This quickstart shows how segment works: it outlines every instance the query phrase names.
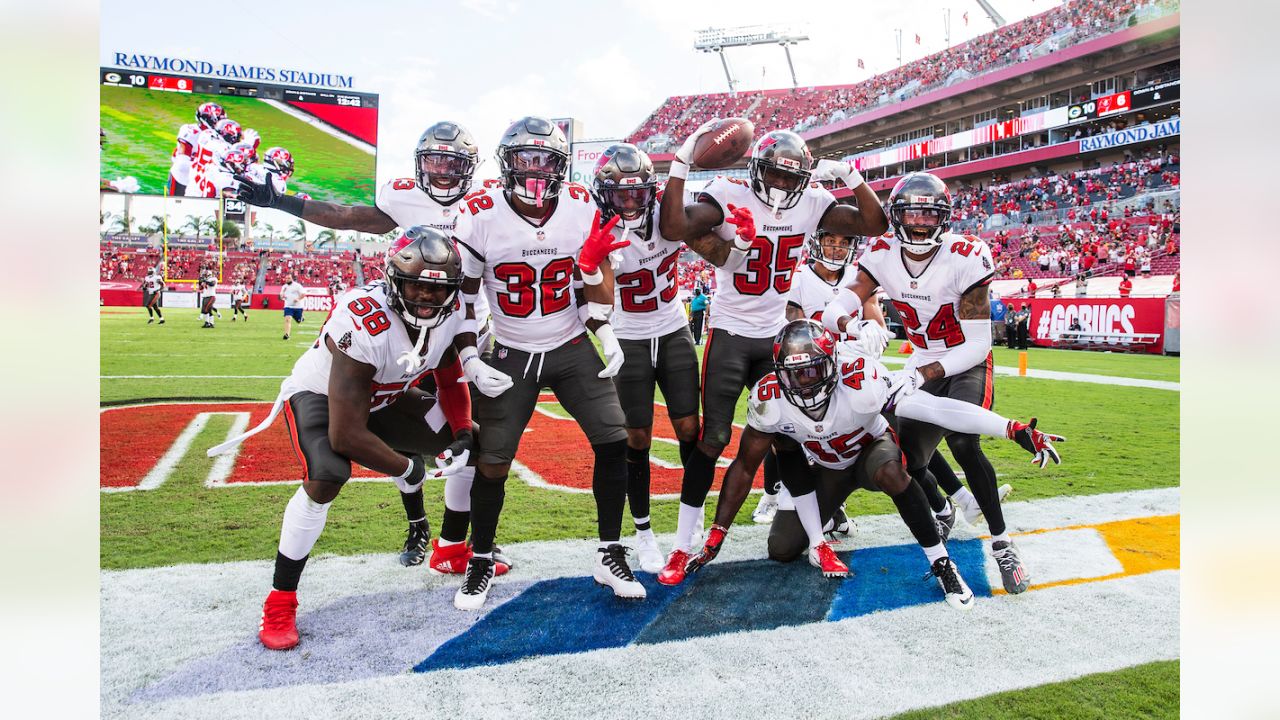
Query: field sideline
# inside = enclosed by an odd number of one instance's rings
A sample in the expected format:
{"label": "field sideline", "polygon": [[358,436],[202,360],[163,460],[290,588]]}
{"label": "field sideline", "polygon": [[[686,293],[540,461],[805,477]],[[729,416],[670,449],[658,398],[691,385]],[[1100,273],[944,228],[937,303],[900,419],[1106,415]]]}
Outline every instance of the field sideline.
{"label": "field sideline", "polygon": [[[1068,519],[1091,498],[1125,497],[1115,493],[1165,492],[1178,486],[1179,396],[1176,390],[999,376],[994,410],[1021,420],[1037,415],[1045,429],[1065,435],[1064,464],[1041,471],[1028,464],[1025,452],[1010,443],[990,439],[983,444],[1002,480],[1015,486],[1010,524],[1019,525],[1017,508],[1050,501]],[[113,424],[129,406],[148,403],[259,403],[271,400],[296,357],[314,340],[322,316],[313,313],[288,342],[281,339],[279,313],[251,310],[250,323],[231,323],[228,311],[215,330],[201,330],[192,310],[168,310],[166,326],[146,325],[145,311],[114,308],[101,314],[101,388],[104,473],[133,463],[144,469],[154,464],[160,454],[130,453],[130,432],[174,436],[181,428],[137,427],[111,445]],[[155,573],[185,572],[207,563],[209,573],[266,589],[282,508],[296,486],[242,483],[208,486],[214,463],[200,452],[187,452],[155,490],[102,493],[100,561],[104,570],[104,614],[110,584],[123,588]],[[1177,714],[1177,567],[1172,571],[1090,585],[1137,583],[1125,592],[1150,604],[1172,582],[1172,615],[1147,618],[1148,630],[1173,643],[1146,656],[1061,676],[1025,671],[1040,682],[992,686],[1001,695],[967,696],[934,703],[899,707],[933,717],[1027,717],[1059,706],[1083,713],[1095,705],[1098,717]],[[403,517],[394,489],[386,482],[356,482],[344,489],[315,552],[317,569],[346,557],[363,565],[386,563],[403,540]],[[534,486],[511,479],[498,538],[504,543],[558,544],[594,535],[594,507],[589,495]],[[1031,350],[1032,369],[1177,383],[1180,377],[1178,358]],[[878,616],[931,617],[946,624],[958,624],[958,616],[928,605],[795,629],[796,633],[830,632],[853,643]],[[862,527],[877,528],[894,508],[886,497],[856,492],[848,508],[861,527],[845,548],[866,548],[881,542]],[[375,570],[385,589],[437,595],[453,583],[404,584],[418,572],[393,566]],[[740,515],[731,538],[746,562],[762,547],[763,530],[750,523],[751,499]],[[127,716],[159,716],[200,706],[201,698],[150,707],[113,696],[114,709]],[[202,450],[224,439],[234,418],[214,415],[194,436],[191,447]],[[239,646],[252,638],[252,617],[241,626],[219,628],[206,648]],[[654,500],[653,525],[660,536],[674,532],[676,501]],[[129,652],[112,655],[104,615],[104,703],[110,693],[108,662],[136,662]],[[438,528],[443,484],[426,485],[428,516]],[[1017,365],[1017,352],[996,348],[996,365]],[[678,465],[673,448],[655,443],[655,457]],[[720,667],[716,680],[732,685],[741,680],[730,667]],[[298,476],[297,461],[280,463],[280,480]],[[1031,567],[1033,583],[1054,573],[1052,567]],[[345,684],[318,687],[321,696],[336,697]],[[543,408],[550,423],[563,410],[549,402]],[[824,649],[814,670],[824,672],[831,657]],[[589,567],[582,559],[564,572],[580,575]],[[147,685],[174,671],[155,667]],[[351,592],[375,592],[378,588],[350,587],[332,600]],[[391,704],[382,716],[400,716],[403,709]],[[260,591],[236,605],[260,604]],[[738,423],[746,419],[744,400],[739,403]],[[522,574],[519,566],[510,581],[529,581]],[[630,648],[596,652],[635,654]],[[695,677],[712,669],[692,667]],[[246,696],[269,700],[257,690]],[[806,583],[814,578],[796,569]]]}

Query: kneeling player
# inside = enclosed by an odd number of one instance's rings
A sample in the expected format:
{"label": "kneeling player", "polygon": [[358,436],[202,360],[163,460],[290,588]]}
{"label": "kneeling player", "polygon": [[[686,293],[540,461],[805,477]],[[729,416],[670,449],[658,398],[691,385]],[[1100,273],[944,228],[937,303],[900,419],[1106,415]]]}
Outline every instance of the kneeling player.
{"label": "kneeling player", "polygon": [[[444,454],[440,473],[473,472],[464,464],[472,446],[469,400],[453,345],[456,336],[474,331],[474,324],[453,311],[462,279],[461,258],[449,238],[433,228],[414,227],[391,249],[386,266],[386,278],[345,294],[326,323],[318,340],[297,362],[281,390],[290,436],[304,468],[304,483],[286,507],[271,593],[266,598],[259,638],[268,649],[288,649],[298,644],[296,588],[310,552],[323,529],[330,505],[350,476],[352,461],[391,477],[404,494],[418,494],[428,471],[422,456]],[[442,402],[413,386],[434,369],[442,371],[438,384]]]}
{"label": "kneeling player", "polygon": [[[973,597],[941,541],[922,487],[906,471],[898,445],[881,412],[893,409],[901,416],[935,423],[956,430],[1012,439],[1045,461],[1060,461],[1051,441],[1061,439],[1026,426],[972,405],[919,392],[899,398],[890,392],[890,373],[875,360],[851,350],[836,351],[834,337],[813,320],[798,320],[788,323],[775,339],[774,372],[757,381],[749,399],[748,426],[743,434],[738,454],[726,475],[713,524],[702,552],[687,565],[690,573],[714,559],[739,508],[750,490],[751,480],[768,447],[779,437],[789,438],[779,453],[783,481],[792,495],[801,529],[781,523],[772,526],[769,542],[771,556],[781,559],[795,556],[807,545],[810,562],[828,577],[844,577],[849,571],[822,536],[822,527],[835,508],[855,488],[878,489],[890,495],[911,532],[923,550],[949,605],[963,610],[972,606]],[[817,488],[803,468],[804,457],[818,468]]]}

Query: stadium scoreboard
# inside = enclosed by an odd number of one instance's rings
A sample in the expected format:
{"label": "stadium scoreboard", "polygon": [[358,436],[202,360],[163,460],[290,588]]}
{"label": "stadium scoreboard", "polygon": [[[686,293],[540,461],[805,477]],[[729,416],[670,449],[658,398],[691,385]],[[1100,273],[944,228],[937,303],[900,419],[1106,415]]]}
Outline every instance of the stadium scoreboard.
{"label": "stadium scoreboard", "polygon": [[378,95],[374,94],[297,86],[290,86],[242,80],[227,80],[186,75],[178,75],[101,67],[100,72],[100,83],[105,86],[143,89],[168,92],[247,97],[286,102],[305,102],[363,108],[378,108]]}

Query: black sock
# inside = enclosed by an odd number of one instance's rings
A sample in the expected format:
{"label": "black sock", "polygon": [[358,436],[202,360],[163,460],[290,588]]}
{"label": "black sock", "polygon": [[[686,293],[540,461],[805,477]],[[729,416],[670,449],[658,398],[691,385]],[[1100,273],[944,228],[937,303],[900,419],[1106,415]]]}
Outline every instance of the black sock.
{"label": "black sock", "polygon": [[769,495],[777,495],[780,485],[780,475],[777,456],[774,450],[770,449],[765,457],[763,462],[764,472],[764,492]]}
{"label": "black sock", "polygon": [[952,496],[963,488],[961,481],[944,457],[939,453],[935,451],[930,460],[928,467],[940,487],[948,496]]}
{"label": "black sock", "polygon": [[[627,478],[627,496],[633,518],[648,518],[650,514],[650,476],[649,449],[638,449],[628,446],[625,450]],[[636,523],[637,530],[647,530],[651,527],[650,522]]]}
{"label": "black sock", "polygon": [[967,483],[982,511],[991,535],[999,535],[1004,533],[1006,529],[997,488],[997,476],[989,461],[982,452],[979,439],[976,435],[953,435],[946,439],[954,457],[966,474]]}
{"label": "black sock", "polygon": [[697,444],[696,441],[678,441],[679,447],[679,455],[681,460],[682,466],[687,466],[690,456],[696,449]]}
{"label": "black sock", "polygon": [[282,591],[296,591],[299,583],[300,577],[307,562],[309,555],[299,560],[290,559],[278,551],[275,566],[273,581],[273,588]]}
{"label": "black sock", "polygon": [[939,491],[937,481],[927,467],[908,471],[912,478],[920,485],[928,503],[933,512],[940,512],[947,507],[946,500]]}
{"label": "black sock", "polygon": [[470,517],[469,511],[451,510],[445,507],[439,538],[452,542],[463,542],[466,538]]}
{"label": "black sock", "polygon": [[406,517],[409,522],[424,519],[426,515],[425,510],[423,493],[421,487],[413,493],[408,493],[400,492],[402,503],[406,513]]}
{"label": "black sock", "polygon": [[714,480],[715,462],[717,461],[700,450],[694,450],[686,462],[682,479],[681,496],[681,502],[691,507],[702,507]]}
{"label": "black sock", "polygon": [[595,457],[592,488],[596,503],[599,539],[603,542],[616,542],[620,540],[622,519],[626,502],[627,490],[626,445],[624,439],[615,442],[592,446]]}
{"label": "black sock", "polygon": [[163,316],[161,311],[159,307],[155,307],[155,312],[156,316],[162,319],[163,319]]}
{"label": "black sock", "polygon": [[478,469],[471,490],[471,502],[472,548],[475,553],[492,553],[499,518],[505,497],[505,487],[506,475],[499,477],[487,477]]}
{"label": "black sock", "polygon": [[923,490],[918,482],[913,478],[907,488],[901,493],[892,498],[901,516],[917,541],[923,547],[930,547],[937,544],[941,541],[931,512]]}

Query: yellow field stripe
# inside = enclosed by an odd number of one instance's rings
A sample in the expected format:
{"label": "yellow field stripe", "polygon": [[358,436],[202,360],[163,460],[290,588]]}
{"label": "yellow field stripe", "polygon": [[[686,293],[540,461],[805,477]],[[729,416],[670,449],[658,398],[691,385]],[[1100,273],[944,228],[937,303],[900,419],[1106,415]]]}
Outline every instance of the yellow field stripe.
{"label": "yellow field stripe", "polygon": [[100,108],[102,112],[116,119],[129,123],[137,122],[137,118],[134,116],[106,105],[101,105]]}

